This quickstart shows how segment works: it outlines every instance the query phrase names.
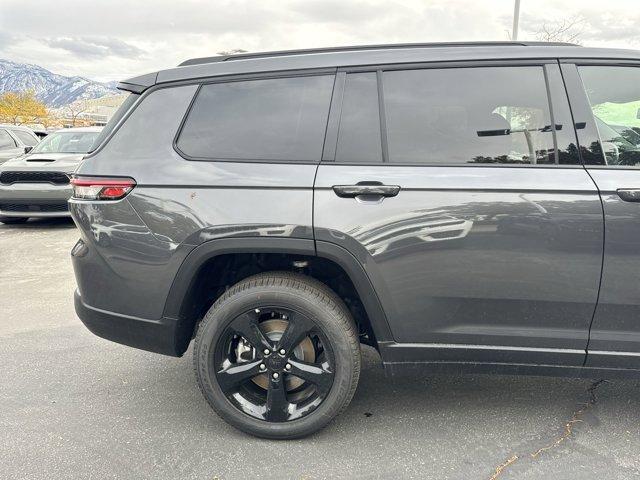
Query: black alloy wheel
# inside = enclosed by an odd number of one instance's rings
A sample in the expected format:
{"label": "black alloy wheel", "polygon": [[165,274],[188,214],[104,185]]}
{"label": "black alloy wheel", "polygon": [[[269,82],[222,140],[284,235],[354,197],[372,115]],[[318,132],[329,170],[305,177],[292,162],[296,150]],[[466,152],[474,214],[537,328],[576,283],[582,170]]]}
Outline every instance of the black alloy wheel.
{"label": "black alloy wheel", "polygon": [[241,411],[256,418],[272,422],[284,422],[303,417],[315,409],[327,396],[333,383],[333,355],[324,336],[306,315],[288,309],[269,306],[247,311],[234,318],[221,337],[212,360],[217,382],[227,398]]}
{"label": "black alloy wheel", "polygon": [[243,431],[266,438],[294,438],[307,435],[321,428],[348,405],[357,385],[360,367],[360,355],[357,331],[349,312],[340,298],[322,283],[301,275],[284,272],[255,275],[235,285],[214,303],[198,328],[194,353],[194,367],[200,388],[214,410],[225,420]]}

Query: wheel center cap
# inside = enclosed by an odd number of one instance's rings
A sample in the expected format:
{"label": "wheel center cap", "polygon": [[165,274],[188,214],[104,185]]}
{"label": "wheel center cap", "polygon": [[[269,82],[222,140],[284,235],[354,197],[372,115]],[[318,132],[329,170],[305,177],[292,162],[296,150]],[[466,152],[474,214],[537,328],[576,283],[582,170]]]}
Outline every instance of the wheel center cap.
{"label": "wheel center cap", "polygon": [[287,359],[279,355],[274,353],[267,359],[266,360],[267,366],[272,370],[282,370],[284,367],[287,361]]}

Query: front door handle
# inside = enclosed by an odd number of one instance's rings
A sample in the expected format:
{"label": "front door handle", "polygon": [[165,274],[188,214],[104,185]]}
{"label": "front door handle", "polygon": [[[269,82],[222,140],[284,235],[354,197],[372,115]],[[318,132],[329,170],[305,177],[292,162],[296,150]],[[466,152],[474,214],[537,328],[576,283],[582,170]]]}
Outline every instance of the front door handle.
{"label": "front door handle", "polygon": [[617,192],[618,196],[624,201],[631,202],[640,202],[640,189],[628,189],[618,189]]}
{"label": "front door handle", "polygon": [[333,190],[337,196],[344,198],[355,198],[360,196],[383,197],[393,197],[397,195],[402,187],[395,185],[384,185],[379,182],[361,182],[355,185],[337,185],[333,186]]}

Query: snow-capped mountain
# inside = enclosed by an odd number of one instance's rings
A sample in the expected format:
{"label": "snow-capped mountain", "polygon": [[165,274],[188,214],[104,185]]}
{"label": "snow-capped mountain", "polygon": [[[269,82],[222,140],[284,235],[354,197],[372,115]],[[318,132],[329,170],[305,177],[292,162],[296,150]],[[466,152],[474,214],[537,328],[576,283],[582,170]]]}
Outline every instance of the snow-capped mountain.
{"label": "snow-capped mountain", "polygon": [[69,77],[53,73],[37,65],[19,63],[0,59],[0,94],[8,91],[21,92],[29,90],[33,90],[39,100],[51,107],[60,107],[81,99],[92,99],[118,93],[113,82],[107,84],[94,81],[78,76]]}

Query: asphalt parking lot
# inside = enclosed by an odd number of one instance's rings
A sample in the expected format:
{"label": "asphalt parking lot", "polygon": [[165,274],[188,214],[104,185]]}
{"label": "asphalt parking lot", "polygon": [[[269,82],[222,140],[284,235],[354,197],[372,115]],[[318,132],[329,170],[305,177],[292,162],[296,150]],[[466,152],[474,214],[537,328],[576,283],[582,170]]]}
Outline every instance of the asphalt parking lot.
{"label": "asphalt parking lot", "polygon": [[24,226],[0,226],[0,475],[1,479],[51,479],[55,478],[236,479],[409,478],[432,479],[623,479],[640,477],[640,381],[603,382],[534,377],[434,376],[386,381],[374,350],[364,350],[364,366],[358,390],[349,409],[326,429],[309,438],[293,441],[264,441],[235,431],[212,413],[195,384],[190,351],[182,358],[170,358],[125,347],[92,336],[74,315],[72,296],[75,283],[68,254],[78,235],[70,220],[31,221]]}

